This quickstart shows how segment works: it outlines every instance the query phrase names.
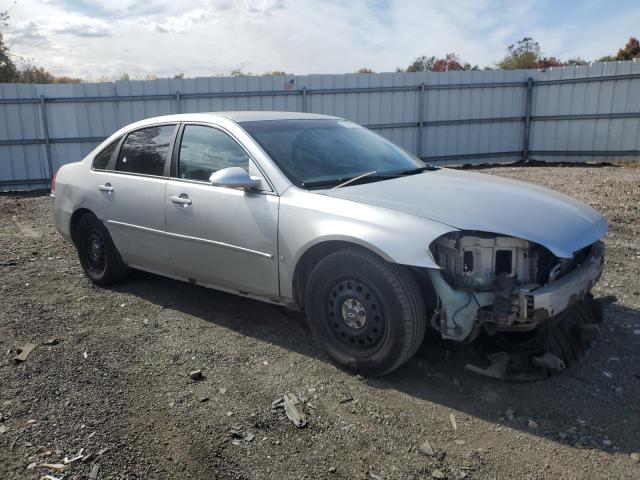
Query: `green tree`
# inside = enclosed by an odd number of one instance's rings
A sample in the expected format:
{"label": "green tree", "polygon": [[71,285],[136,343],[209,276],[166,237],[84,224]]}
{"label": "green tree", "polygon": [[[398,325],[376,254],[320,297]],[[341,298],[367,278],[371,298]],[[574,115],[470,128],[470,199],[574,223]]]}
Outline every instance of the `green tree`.
{"label": "green tree", "polygon": [[5,45],[2,33],[0,31],[0,83],[8,83],[15,82],[19,79],[19,74],[17,69],[12,59],[9,51],[7,46]]}
{"label": "green tree", "polygon": [[21,83],[47,84],[54,83],[55,78],[54,75],[49,72],[42,67],[38,67],[33,65],[29,65],[21,70],[19,73],[19,77],[17,81]]}
{"label": "green tree", "polygon": [[58,76],[54,78],[53,83],[56,84],[72,84],[81,83],[82,81],[81,79],[76,77],[62,76]]}
{"label": "green tree", "polygon": [[404,70],[398,67],[395,72],[427,72],[425,71],[441,72],[457,70],[467,70],[478,69],[478,66],[473,67],[468,63],[462,61],[458,55],[454,53],[448,53],[442,59],[435,56],[428,57],[425,55],[418,57]]}
{"label": "green tree", "polygon": [[580,66],[587,65],[589,62],[586,61],[580,57],[575,57],[569,59],[564,62],[565,65],[570,66]]}
{"label": "green tree", "polygon": [[525,37],[507,48],[507,55],[496,64],[498,68],[510,70],[513,69],[545,69],[553,67],[586,65],[588,63],[579,57],[575,57],[564,61],[555,57],[543,57],[541,51],[539,44],[532,37]]}
{"label": "green tree", "polygon": [[359,69],[358,69],[356,73],[365,74],[371,74],[375,73],[375,71],[367,67],[363,67]]}
{"label": "green tree", "polygon": [[66,76],[56,76],[42,67],[30,64],[18,71],[17,79],[14,81],[21,83],[44,84],[57,84],[80,83],[82,79]]}
{"label": "green tree", "polygon": [[438,60],[435,56],[428,57],[423,55],[416,58],[404,71],[409,72],[420,72],[431,71],[435,62]]}
{"label": "green tree", "polygon": [[539,61],[541,58],[541,53],[539,44],[532,37],[524,37],[524,38],[515,43],[508,46],[507,51],[507,55],[496,64],[499,68],[508,70],[515,69],[526,69],[539,68]]}
{"label": "green tree", "polygon": [[[42,67],[38,67],[29,60],[26,66],[19,70],[12,59],[12,55],[4,42],[3,34],[0,31],[0,83],[79,83],[80,79],[66,76],[56,77],[51,73]],[[9,10],[0,11],[0,26],[8,27],[9,14]]]}
{"label": "green tree", "polygon": [[[14,62],[11,58],[11,55],[8,48],[5,44],[2,32],[0,32],[0,83],[4,83],[15,82],[18,77],[18,72]],[[8,27],[9,13],[8,9],[0,12],[0,26]]]}

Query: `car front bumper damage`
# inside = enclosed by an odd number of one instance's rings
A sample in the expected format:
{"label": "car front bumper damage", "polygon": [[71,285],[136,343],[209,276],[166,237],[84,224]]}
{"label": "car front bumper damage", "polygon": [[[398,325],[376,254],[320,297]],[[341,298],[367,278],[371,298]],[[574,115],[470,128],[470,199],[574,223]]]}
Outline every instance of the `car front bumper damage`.
{"label": "car front bumper damage", "polygon": [[428,270],[428,275],[437,294],[440,304],[432,323],[440,331],[443,338],[459,341],[470,341],[476,338],[484,325],[489,331],[525,331],[534,329],[540,324],[558,315],[574,304],[584,299],[590,292],[602,273],[604,265],[604,243],[600,241],[594,243],[587,258],[565,275],[544,286],[530,289],[523,287],[513,293],[512,300],[514,314],[508,323],[500,322],[487,312],[496,300],[495,292],[486,291],[479,292],[469,289],[455,289],[445,279],[440,270]]}
{"label": "car front bumper damage", "polygon": [[565,310],[570,306],[585,298],[603,273],[605,248],[602,240],[593,244],[589,255],[583,263],[562,277],[547,285],[532,291],[521,289],[518,294],[519,302],[519,320],[523,322],[530,322],[539,323],[557,315]]}
{"label": "car front bumper damage", "polygon": [[[603,273],[605,250],[602,240],[592,245],[589,255],[571,271],[553,282],[535,289],[520,288],[514,295],[515,321],[504,330],[482,316],[482,306],[491,304],[493,300],[487,293],[466,292],[469,297],[465,298],[462,291],[442,288],[443,277],[437,272],[431,277],[436,279],[434,285],[442,303],[442,310],[436,314],[441,319],[439,327],[443,337],[463,341],[472,341],[483,326],[492,334],[493,345],[500,348],[487,355],[489,366],[468,364],[465,368],[476,373],[505,380],[537,380],[545,378],[565,369],[588,354],[593,340],[599,332],[605,306],[614,301],[616,297],[605,297],[594,301],[590,292]],[[563,331],[563,342],[569,342],[575,358],[566,355],[562,346],[558,349],[558,337],[554,339],[555,345],[549,341],[556,331]],[[506,341],[505,334],[509,329],[531,331],[530,335],[523,337],[515,337],[514,342]]]}

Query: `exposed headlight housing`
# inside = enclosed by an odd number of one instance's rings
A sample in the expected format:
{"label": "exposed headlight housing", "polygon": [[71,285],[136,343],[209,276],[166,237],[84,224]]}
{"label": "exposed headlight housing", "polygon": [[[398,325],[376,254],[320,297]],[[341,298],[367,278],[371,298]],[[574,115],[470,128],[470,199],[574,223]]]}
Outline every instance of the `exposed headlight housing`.
{"label": "exposed headlight housing", "polygon": [[439,266],[443,269],[446,278],[455,288],[471,288],[475,290],[490,290],[494,288],[498,277],[508,277],[514,279],[516,284],[521,285],[539,282],[539,272],[540,248],[528,241],[516,238],[478,232],[455,232],[439,238],[431,246],[432,253]]}

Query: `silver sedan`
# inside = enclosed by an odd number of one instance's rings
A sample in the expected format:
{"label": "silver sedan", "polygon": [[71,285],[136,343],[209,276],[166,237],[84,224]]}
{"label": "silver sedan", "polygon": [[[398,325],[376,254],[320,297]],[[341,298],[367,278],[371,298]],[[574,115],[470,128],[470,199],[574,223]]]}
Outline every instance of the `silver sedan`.
{"label": "silver sedan", "polygon": [[124,279],[133,268],[305,311],[314,336],[338,364],[355,371],[376,375],[392,371],[408,360],[422,344],[426,332],[457,342],[468,342],[482,336],[534,354],[539,364],[558,369],[577,360],[586,348],[583,333],[599,320],[589,292],[602,272],[607,223],[599,213],[570,197],[536,186],[481,174],[430,166],[365,128],[344,119],[322,115],[280,112],[218,112],[164,116],[140,121],[115,132],[81,161],[60,167],[52,185],[51,205],[57,229],[76,246],[85,274],[96,284],[107,285]]}

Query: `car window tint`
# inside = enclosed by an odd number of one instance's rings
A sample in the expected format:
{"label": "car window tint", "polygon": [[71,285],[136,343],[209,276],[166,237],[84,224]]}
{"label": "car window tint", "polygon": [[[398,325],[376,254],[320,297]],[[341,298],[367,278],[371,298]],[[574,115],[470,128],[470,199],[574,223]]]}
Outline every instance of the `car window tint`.
{"label": "car window tint", "polygon": [[187,125],[184,129],[180,149],[178,165],[178,178],[207,181],[213,172],[229,167],[241,167],[248,171],[250,159],[238,143],[225,133],[215,128],[197,125]]}
{"label": "car window tint", "polygon": [[170,145],[175,127],[171,125],[157,126],[134,131],[128,135],[123,145],[118,158],[116,170],[150,175],[161,176],[164,174],[164,164],[168,154]]}
{"label": "car window tint", "polygon": [[118,145],[120,138],[111,143],[104,149],[94,157],[93,166],[94,169],[101,169],[103,170],[107,168],[112,156]]}

